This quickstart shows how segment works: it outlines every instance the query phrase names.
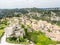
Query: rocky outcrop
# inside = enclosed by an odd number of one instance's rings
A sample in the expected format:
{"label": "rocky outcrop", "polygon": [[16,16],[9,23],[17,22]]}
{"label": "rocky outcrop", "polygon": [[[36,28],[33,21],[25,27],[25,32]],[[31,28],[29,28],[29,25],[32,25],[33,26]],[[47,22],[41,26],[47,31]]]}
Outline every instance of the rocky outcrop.
{"label": "rocky outcrop", "polygon": [[5,33],[7,37],[14,37],[12,36],[16,37],[20,37],[19,36],[23,38],[23,35],[25,35],[24,29],[21,28],[20,25],[16,25],[14,24],[6,28],[5,29]]}

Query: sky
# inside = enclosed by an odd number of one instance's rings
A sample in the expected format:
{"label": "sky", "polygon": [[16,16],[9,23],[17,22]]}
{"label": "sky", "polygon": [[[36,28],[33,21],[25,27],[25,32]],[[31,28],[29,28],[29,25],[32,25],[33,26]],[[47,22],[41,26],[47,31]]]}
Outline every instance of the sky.
{"label": "sky", "polygon": [[0,8],[6,8],[4,9],[10,8],[8,9],[13,8],[31,8],[35,7],[40,8],[51,8],[56,7],[60,7],[60,0],[0,0]]}

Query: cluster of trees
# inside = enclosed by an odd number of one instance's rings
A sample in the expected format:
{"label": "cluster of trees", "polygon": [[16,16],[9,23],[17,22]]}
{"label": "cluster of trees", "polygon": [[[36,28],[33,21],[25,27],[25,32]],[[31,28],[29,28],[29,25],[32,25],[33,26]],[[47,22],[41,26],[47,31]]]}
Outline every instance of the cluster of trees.
{"label": "cluster of trees", "polygon": [[24,9],[0,9],[0,18],[10,17],[17,16],[13,13],[22,14],[20,13],[24,14],[28,13],[28,11]]}

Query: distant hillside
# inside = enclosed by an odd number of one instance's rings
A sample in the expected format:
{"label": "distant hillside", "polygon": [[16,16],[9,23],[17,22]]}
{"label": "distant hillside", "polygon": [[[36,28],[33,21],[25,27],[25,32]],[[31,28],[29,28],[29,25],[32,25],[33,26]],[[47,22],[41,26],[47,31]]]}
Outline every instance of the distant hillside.
{"label": "distant hillside", "polygon": [[17,9],[0,9],[0,18],[11,17],[18,17],[22,15],[25,15],[31,18],[31,17],[37,19],[38,18],[39,19],[44,19],[42,18],[43,16],[45,21],[46,16],[47,17],[51,17],[55,15],[54,14],[51,16],[51,12],[53,12],[57,15],[55,16],[60,16],[60,8],[24,8],[20,9],[16,8]]}

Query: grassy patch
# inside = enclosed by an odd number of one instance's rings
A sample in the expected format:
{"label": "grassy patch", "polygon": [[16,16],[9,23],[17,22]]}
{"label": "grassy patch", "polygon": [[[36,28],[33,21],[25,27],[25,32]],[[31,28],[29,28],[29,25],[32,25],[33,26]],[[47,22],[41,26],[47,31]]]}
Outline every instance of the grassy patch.
{"label": "grassy patch", "polygon": [[55,42],[50,39],[51,38],[46,37],[44,33],[40,32],[32,32],[28,34],[27,38],[35,43],[35,44],[40,45],[45,45],[54,44]]}
{"label": "grassy patch", "polygon": [[4,30],[0,30],[0,38],[3,36],[4,32]]}

